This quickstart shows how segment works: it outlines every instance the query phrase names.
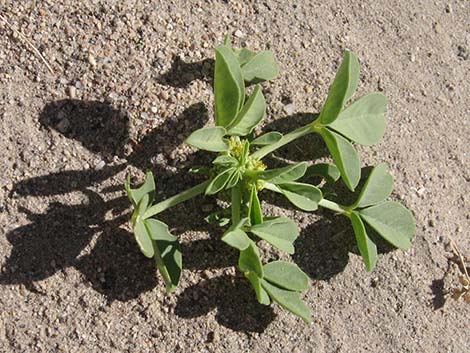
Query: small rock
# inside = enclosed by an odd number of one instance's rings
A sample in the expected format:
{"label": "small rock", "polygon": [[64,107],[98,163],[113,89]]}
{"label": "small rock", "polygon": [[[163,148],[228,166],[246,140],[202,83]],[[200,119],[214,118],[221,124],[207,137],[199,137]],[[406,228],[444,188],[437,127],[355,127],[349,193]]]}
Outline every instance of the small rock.
{"label": "small rock", "polygon": [[104,160],[100,160],[102,161],[99,161],[96,165],[94,169],[96,170],[100,170],[103,169],[106,164]]}
{"label": "small rock", "polygon": [[151,112],[155,114],[156,113],[158,112],[158,108],[156,106],[152,106],[151,108]]}
{"label": "small rock", "polygon": [[242,31],[238,29],[234,32],[234,35],[238,38],[242,38],[244,35]]}
{"label": "small rock", "polygon": [[69,86],[68,89],[68,93],[69,97],[73,99],[76,98],[76,87],[74,86]]}
{"label": "small rock", "polygon": [[435,32],[438,34],[442,32],[442,28],[440,24],[439,23],[435,23],[434,28]]}
{"label": "small rock", "polygon": [[446,7],[446,13],[452,13],[452,8],[451,4],[447,4]]}
{"label": "small rock", "polygon": [[88,61],[93,68],[94,68],[98,65],[97,64],[95,57],[90,53],[88,56]]}
{"label": "small rock", "polygon": [[283,108],[284,112],[289,115],[293,115],[295,111],[295,107],[293,103],[290,103],[286,105]]}
{"label": "small rock", "polygon": [[60,120],[60,122],[56,125],[56,129],[60,132],[63,133],[67,132],[70,126],[70,123],[68,119],[66,118],[64,118]]}
{"label": "small rock", "polygon": [[313,88],[312,86],[307,84],[307,85],[304,86],[304,91],[307,93],[311,93],[313,92]]}

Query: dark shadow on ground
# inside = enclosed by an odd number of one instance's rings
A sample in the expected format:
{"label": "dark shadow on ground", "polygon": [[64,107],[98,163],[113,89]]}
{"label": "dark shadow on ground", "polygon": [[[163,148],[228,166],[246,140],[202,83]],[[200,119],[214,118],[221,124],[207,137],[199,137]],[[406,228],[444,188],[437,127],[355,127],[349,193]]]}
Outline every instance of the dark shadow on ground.
{"label": "dark shadow on ground", "polygon": [[[52,173],[23,180],[14,186],[12,197],[39,197],[77,193],[83,200],[79,205],[72,205],[52,201],[45,213],[35,214],[25,209],[20,210],[27,214],[30,223],[15,229],[6,235],[13,248],[8,258],[4,261],[0,275],[0,284],[23,284],[34,292],[34,282],[45,279],[68,267],[73,267],[80,271],[93,289],[106,296],[108,301],[128,301],[155,287],[160,280],[153,263],[141,254],[132,235],[122,226],[128,221],[130,204],[122,192],[117,196],[112,194],[122,190],[122,184],[101,187],[102,183],[132,165],[144,170],[151,169],[157,177],[157,191],[172,190],[163,194],[169,196],[197,183],[197,177],[187,173],[188,164],[208,165],[213,157],[210,153],[194,153],[185,161],[174,160],[173,169],[153,158],[159,154],[168,159],[168,153],[175,149],[193,130],[204,126],[207,120],[207,111],[202,103],[192,105],[180,115],[169,119],[148,134],[126,155],[126,146],[129,142],[128,130],[129,120],[128,115],[101,102],[83,102],[76,100],[63,100],[47,104],[39,118],[42,126],[79,142],[86,148],[110,162],[115,155],[126,159],[125,163],[117,164],[109,163],[101,169],[73,170]],[[237,330],[261,332],[272,320],[274,315],[271,308],[259,306],[244,277],[236,278],[226,276],[204,281],[216,290],[204,305],[218,308],[217,319],[222,325]],[[213,269],[236,265],[238,256],[235,251],[222,243],[215,237],[182,244],[185,268],[192,270]],[[202,197],[177,206],[159,215],[160,219],[170,225],[174,234],[181,234],[188,230],[199,230],[213,234],[222,234],[223,230],[205,223],[201,210],[201,205],[214,203],[213,197]],[[200,290],[196,285],[185,290],[178,301],[178,312],[183,316],[193,310],[184,303]],[[92,248],[81,255],[93,239],[97,240]],[[163,195],[158,193],[157,198],[162,199]],[[231,306],[230,302],[237,303],[236,307]],[[208,311],[202,309],[201,315]]]}
{"label": "dark shadow on ground", "polygon": [[158,77],[157,80],[160,84],[175,87],[183,88],[188,86],[193,80],[203,80],[211,82],[214,68],[214,59],[206,59],[196,62],[187,63],[177,56],[173,59],[172,67],[165,73]]}
{"label": "dark shadow on ground", "polygon": [[179,296],[175,311],[177,315],[183,318],[193,318],[208,314],[212,310],[216,309],[216,318],[219,323],[233,330],[247,332],[263,332],[266,328],[274,319],[275,315],[271,306],[265,306],[258,303],[254,292],[246,279],[241,276],[229,276],[225,275],[208,280],[204,280],[195,285],[188,288]]}

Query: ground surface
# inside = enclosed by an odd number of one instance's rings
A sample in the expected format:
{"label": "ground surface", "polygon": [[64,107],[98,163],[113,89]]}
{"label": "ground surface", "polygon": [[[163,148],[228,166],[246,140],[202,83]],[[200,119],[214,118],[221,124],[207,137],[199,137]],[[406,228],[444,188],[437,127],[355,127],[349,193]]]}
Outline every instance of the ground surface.
{"label": "ground surface", "polygon": [[[452,261],[447,236],[452,236],[465,254],[470,255],[469,115],[470,111],[470,8],[467,1],[339,1],[297,2],[267,0],[250,3],[227,1],[59,1],[0,1],[0,13],[32,41],[52,65],[54,74],[0,21],[0,351],[5,352],[368,352],[469,352],[470,305],[447,298],[446,291],[457,284],[458,267]],[[360,148],[364,166],[387,161],[396,180],[395,196],[414,212],[419,227],[411,251],[388,251],[380,255],[377,269],[371,274],[366,273],[354,246],[353,235],[347,222],[324,211],[312,215],[290,209],[285,203],[262,203],[266,213],[282,213],[297,218],[302,229],[294,259],[312,278],[312,286],[305,298],[312,311],[314,322],[309,328],[286,311],[257,305],[250,288],[235,270],[236,254],[219,241],[220,229],[207,225],[201,218],[216,206],[212,199],[197,199],[162,215],[184,242],[185,271],[181,285],[174,295],[167,295],[150,262],[139,253],[126,223],[129,207],[121,189],[126,173],[132,173],[139,182],[144,170],[150,167],[157,174],[159,197],[169,196],[197,182],[186,170],[194,160],[208,160],[181,143],[189,132],[211,120],[213,99],[211,89],[213,46],[238,30],[234,43],[256,49],[271,47],[282,65],[280,78],[264,86],[270,108],[268,121],[281,120],[291,129],[299,124],[298,112],[318,112],[345,48],[356,51],[361,61],[361,82],[358,95],[380,89],[389,97],[388,130],[382,143],[371,148]],[[306,160],[322,155],[308,138],[281,152]]]}

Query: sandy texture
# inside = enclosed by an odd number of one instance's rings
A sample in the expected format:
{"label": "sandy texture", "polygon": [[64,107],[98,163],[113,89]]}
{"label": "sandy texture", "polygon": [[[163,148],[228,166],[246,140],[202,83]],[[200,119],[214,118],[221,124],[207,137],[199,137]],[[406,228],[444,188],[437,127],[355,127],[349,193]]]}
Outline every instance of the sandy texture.
{"label": "sandy texture", "polygon": [[[470,305],[448,299],[445,292],[457,284],[458,266],[452,261],[447,236],[452,236],[466,255],[470,255],[469,115],[470,109],[470,8],[467,1],[312,1],[294,5],[288,1],[257,1],[250,3],[227,1],[0,1],[0,12],[35,44],[55,69],[53,75],[0,20],[0,352],[469,352]],[[296,112],[318,113],[345,47],[357,53],[361,63],[361,81],[357,97],[377,89],[389,96],[388,129],[382,143],[371,148],[360,148],[364,166],[387,161],[396,180],[394,198],[402,200],[414,213],[419,227],[410,252],[383,250],[376,271],[366,274],[356,249],[348,221],[325,211],[312,214],[296,211],[278,199],[263,202],[264,211],[296,217],[302,230],[293,260],[312,277],[312,286],[305,298],[312,311],[314,322],[309,328],[286,311],[259,305],[245,280],[235,270],[237,254],[218,240],[221,230],[204,222],[202,217],[217,206],[213,199],[198,198],[162,215],[184,242],[184,277],[175,295],[167,295],[151,263],[140,254],[126,224],[130,207],[121,188],[127,172],[140,182],[147,167],[157,174],[159,197],[169,196],[199,181],[187,173],[188,165],[207,162],[210,155],[195,153],[181,142],[190,132],[212,120],[212,48],[223,40],[223,34],[237,32],[234,43],[256,49],[271,47],[281,64],[281,77],[264,87],[269,105],[268,125],[296,127],[304,117]],[[278,154],[302,159],[324,156],[324,148],[314,139],[303,139]]]}

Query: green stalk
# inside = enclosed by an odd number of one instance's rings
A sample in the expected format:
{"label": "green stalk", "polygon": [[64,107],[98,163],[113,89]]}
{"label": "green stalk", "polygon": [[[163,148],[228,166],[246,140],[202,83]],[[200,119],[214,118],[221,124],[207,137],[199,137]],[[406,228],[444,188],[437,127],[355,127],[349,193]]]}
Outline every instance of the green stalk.
{"label": "green stalk", "polygon": [[167,209],[176,205],[192,198],[204,192],[206,188],[210,182],[210,180],[208,180],[169,198],[154,205],[148,209],[146,211],[142,217],[145,219],[149,218],[157,214],[162,212]]}
{"label": "green stalk", "polygon": [[314,131],[312,128],[312,124],[308,124],[289,133],[285,135],[278,141],[270,145],[265,146],[256,151],[252,155],[252,157],[259,160],[281,147],[293,141],[310,133]]}
{"label": "green stalk", "polygon": [[232,224],[236,224],[240,221],[241,195],[240,184],[237,184],[236,186],[231,189],[231,197],[232,205],[231,210],[232,220]]}
{"label": "green stalk", "polygon": [[317,204],[321,207],[323,207],[338,213],[343,214],[349,217],[350,212],[347,208],[332,201],[325,199],[323,199]]}

